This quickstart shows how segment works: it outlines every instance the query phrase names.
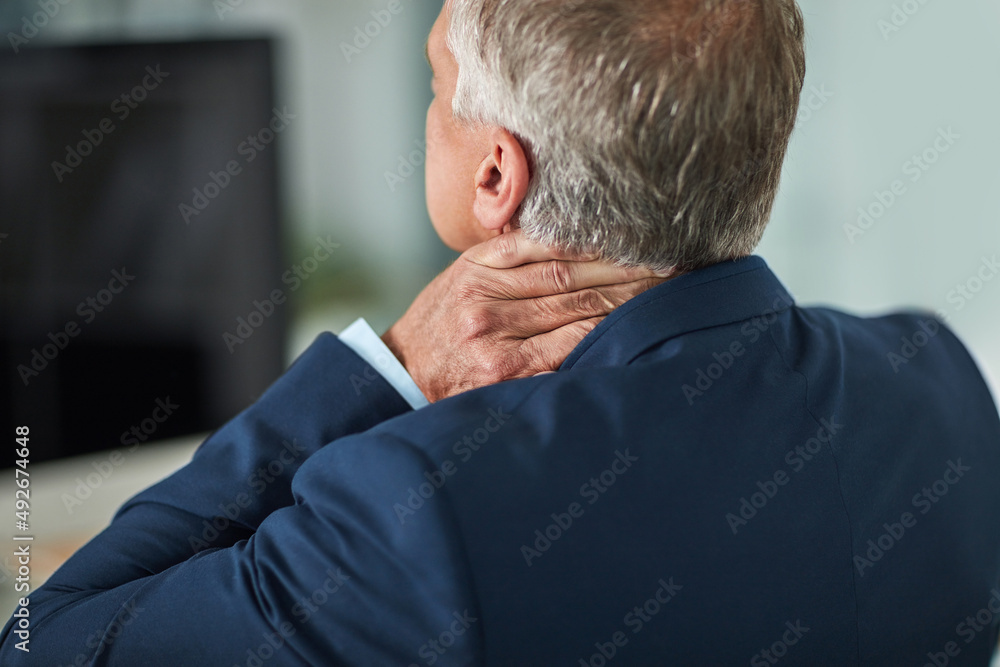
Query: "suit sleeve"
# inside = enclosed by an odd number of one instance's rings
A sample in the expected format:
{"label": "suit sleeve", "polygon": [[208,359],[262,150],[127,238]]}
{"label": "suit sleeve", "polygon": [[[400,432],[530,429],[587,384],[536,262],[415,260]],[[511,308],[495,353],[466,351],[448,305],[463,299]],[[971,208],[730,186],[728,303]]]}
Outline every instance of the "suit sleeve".
{"label": "suit sleeve", "polygon": [[[399,614],[419,606],[398,593],[408,587],[426,605],[419,581],[430,581],[422,568],[462,561],[449,539],[426,541],[425,536],[452,534],[446,515],[430,510],[404,527],[418,530],[399,535],[390,505],[380,506],[374,491],[387,484],[394,488],[425,468],[418,453],[409,446],[373,435],[351,437],[409,409],[381,377],[333,336],[322,336],[260,400],[204,443],[188,466],[126,503],[108,528],[72,557],[42,588],[30,594],[30,654],[16,649],[11,623],[5,628],[0,649],[1,664],[118,665],[252,665],[266,662],[261,656],[281,650],[282,658],[270,664],[353,664],[360,648],[403,644],[382,641],[385,632],[412,640],[423,632],[403,633],[388,623],[387,607]],[[374,451],[384,451],[384,463],[369,458]],[[440,591],[434,591],[436,602],[451,600]],[[431,613],[422,622],[446,620]],[[372,619],[375,608],[387,615]]]}

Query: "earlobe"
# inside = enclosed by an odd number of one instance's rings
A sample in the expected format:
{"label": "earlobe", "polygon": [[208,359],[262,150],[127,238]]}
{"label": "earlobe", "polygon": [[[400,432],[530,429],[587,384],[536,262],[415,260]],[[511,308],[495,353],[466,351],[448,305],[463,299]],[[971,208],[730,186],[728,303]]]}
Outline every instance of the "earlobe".
{"label": "earlobe", "polygon": [[501,231],[511,223],[527,192],[530,176],[527,158],[519,141],[506,130],[496,129],[490,135],[490,152],[477,168],[476,175],[476,194],[473,209],[474,215],[483,227],[492,231]]}

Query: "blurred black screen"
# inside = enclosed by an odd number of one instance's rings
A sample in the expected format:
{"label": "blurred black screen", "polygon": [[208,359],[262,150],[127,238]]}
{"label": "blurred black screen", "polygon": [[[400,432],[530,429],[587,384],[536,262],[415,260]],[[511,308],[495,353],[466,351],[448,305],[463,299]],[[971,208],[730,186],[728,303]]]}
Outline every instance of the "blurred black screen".
{"label": "blurred black screen", "polygon": [[241,344],[227,344],[223,337],[282,281],[277,165],[281,131],[291,121],[274,103],[271,42],[266,39],[198,42],[33,48],[0,54],[0,369],[0,434],[12,435],[19,424],[31,427],[34,462],[132,444],[136,426],[142,442],[213,430],[253,401],[282,370],[288,305],[277,308]]}

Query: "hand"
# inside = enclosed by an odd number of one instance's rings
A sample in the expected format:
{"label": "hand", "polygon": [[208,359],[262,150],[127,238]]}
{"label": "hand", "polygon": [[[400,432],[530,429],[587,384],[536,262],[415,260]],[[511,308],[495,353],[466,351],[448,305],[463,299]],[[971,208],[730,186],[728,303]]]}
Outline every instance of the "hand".
{"label": "hand", "polygon": [[508,380],[556,370],[589,332],[614,309],[666,279],[645,269],[624,269],[590,256],[577,255],[543,247],[527,240],[520,231],[500,235],[470,249],[425,288],[402,318],[381,338],[402,363],[426,397],[433,402],[469,390]]}

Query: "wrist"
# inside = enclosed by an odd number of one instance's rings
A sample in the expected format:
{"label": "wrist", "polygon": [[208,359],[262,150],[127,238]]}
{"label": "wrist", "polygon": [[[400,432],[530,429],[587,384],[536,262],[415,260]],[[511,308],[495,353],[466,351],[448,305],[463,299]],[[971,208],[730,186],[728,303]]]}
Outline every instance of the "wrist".
{"label": "wrist", "polygon": [[408,360],[403,350],[403,346],[400,344],[398,330],[397,332],[398,322],[385,332],[380,338],[389,350],[409,373],[411,370],[408,364]]}

